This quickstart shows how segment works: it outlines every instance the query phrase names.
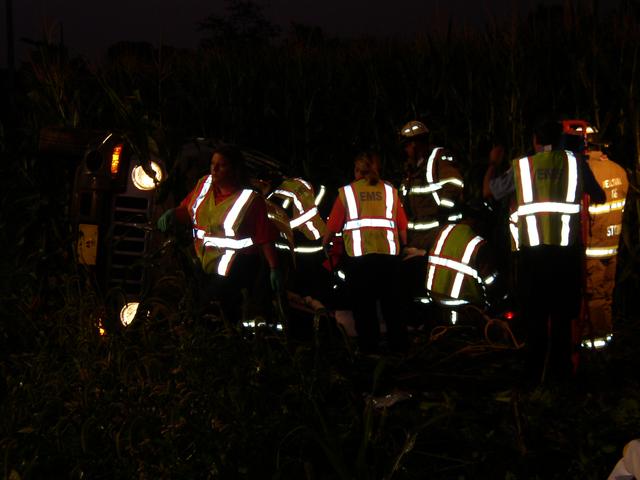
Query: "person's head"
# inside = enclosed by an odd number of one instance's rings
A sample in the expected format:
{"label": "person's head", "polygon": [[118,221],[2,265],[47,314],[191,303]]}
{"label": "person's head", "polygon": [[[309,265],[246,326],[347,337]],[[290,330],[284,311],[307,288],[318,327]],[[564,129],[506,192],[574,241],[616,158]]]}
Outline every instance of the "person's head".
{"label": "person's head", "polygon": [[555,148],[559,145],[562,134],[562,124],[556,120],[544,119],[535,124],[533,135],[533,140],[535,151],[541,151],[548,147]]}
{"label": "person's head", "polygon": [[359,153],[355,158],[354,163],[354,175],[356,180],[365,178],[371,186],[377,184],[380,179],[380,157],[378,153],[368,151]]}
{"label": "person's head", "polygon": [[404,125],[400,130],[399,135],[400,143],[406,155],[407,162],[415,164],[415,163],[425,152],[429,145],[429,131],[425,124],[416,120],[412,120]]}
{"label": "person's head", "polygon": [[248,175],[244,156],[240,149],[231,145],[221,145],[214,149],[211,159],[210,171],[214,185],[225,188],[243,188],[249,184]]}

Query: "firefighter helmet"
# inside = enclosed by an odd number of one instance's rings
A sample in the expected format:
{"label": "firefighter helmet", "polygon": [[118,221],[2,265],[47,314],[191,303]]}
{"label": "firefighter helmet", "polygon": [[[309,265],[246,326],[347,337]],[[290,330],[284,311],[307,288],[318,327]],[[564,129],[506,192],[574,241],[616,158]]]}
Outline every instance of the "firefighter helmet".
{"label": "firefighter helmet", "polygon": [[404,125],[401,129],[399,133],[401,140],[408,140],[412,139],[416,137],[427,135],[429,132],[428,128],[421,122],[416,120],[412,120]]}

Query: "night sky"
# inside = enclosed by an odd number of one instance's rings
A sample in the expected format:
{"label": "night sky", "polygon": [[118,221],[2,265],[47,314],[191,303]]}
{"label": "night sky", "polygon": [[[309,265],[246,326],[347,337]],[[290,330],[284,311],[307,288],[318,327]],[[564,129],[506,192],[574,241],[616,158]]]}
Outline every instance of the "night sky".
{"label": "night sky", "polygon": [[[37,40],[47,37],[52,41],[59,41],[61,25],[65,44],[69,47],[71,55],[83,55],[95,60],[109,46],[119,41],[146,41],[156,45],[162,43],[173,46],[191,48],[196,46],[202,34],[197,29],[197,24],[208,16],[225,14],[225,0],[111,0],[107,3],[93,0],[13,0],[16,57],[23,59],[27,48],[21,38]],[[329,35],[345,36],[366,34],[379,36],[396,35],[410,36],[416,33],[447,24],[450,17],[456,26],[482,26],[487,19],[503,18],[514,13],[522,15],[538,4],[561,4],[563,0],[406,0],[402,1],[358,0],[258,0],[258,4],[263,5],[266,18],[286,29],[292,22],[319,26]],[[1,13],[0,64],[3,68],[7,64],[6,4],[3,0]]]}

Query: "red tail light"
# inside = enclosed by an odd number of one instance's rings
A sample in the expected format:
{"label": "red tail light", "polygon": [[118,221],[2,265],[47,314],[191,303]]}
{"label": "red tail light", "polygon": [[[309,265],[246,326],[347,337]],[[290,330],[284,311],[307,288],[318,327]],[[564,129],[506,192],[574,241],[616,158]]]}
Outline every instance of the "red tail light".
{"label": "red tail light", "polygon": [[515,317],[515,313],[511,311],[508,311],[503,314],[503,318],[506,320],[511,320]]}

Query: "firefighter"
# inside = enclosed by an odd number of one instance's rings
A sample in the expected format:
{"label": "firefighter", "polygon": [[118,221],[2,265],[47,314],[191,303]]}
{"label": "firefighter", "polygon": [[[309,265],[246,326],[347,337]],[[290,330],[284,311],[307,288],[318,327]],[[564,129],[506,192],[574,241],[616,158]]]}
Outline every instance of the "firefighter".
{"label": "firefighter", "polygon": [[418,327],[432,315],[421,306],[414,302],[414,298],[425,298],[428,294],[423,287],[426,273],[426,257],[422,254],[429,250],[440,226],[460,219],[459,208],[464,188],[463,176],[453,155],[448,149],[431,145],[428,128],[421,122],[414,120],[404,125],[399,132],[400,143],[405,151],[404,176],[400,186],[401,199],[408,216],[407,246],[401,267],[402,270],[398,280],[404,293],[401,304],[405,317],[412,319]]}
{"label": "firefighter", "polygon": [[587,164],[575,153],[557,148],[563,135],[560,122],[546,120],[538,124],[534,130],[533,140],[534,154],[512,160],[510,169],[501,176],[492,178],[498,161],[491,161],[485,179],[486,187],[497,201],[515,191],[515,208],[512,215],[514,242],[516,250],[516,286],[523,325],[526,332],[525,347],[525,374],[533,381],[544,380],[545,373],[557,378],[570,378],[573,373],[572,355],[574,348],[571,329],[573,320],[580,314],[583,247],[581,240],[580,204],[584,190],[600,203],[604,200],[604,195]]}
{"label": "firefighter", "polygon": [[463,176],[453,154],[445,148],[431,145],[429,141],[429,129],[421,122],[414,120],[404,125],[399,132],[400,142],[405,151],[404,176],[400,187],[401,199],[408,215],[408,247],[425,248],[431,244],[438,226],[459,217],[459,208],[464,187]]}
{"label": "firefighter", "polygon": [[375,353],[379,346],[380,328],[377,313],[378,300],[386,326],[389,349],[403,353],[407,347],[407,334],[403,319],[398,314],[396,277],[401,251],[406,242],[406,217],[396,189],[390,184],[379,178],[380,160],[377,153],[366,152],[356,156],[354,164],[355,181],[340,188],[327,223],[327,231],[323,238],[323,244],[327,249],[335,233],[343,232],[343,241],[348,258],[346,265],[346,279],[351,297],[353,314],[360,349],[365,353]]}
{"label": "firefighter", "polygon": [[603,204],[591,201],[589,207],[590,227],[587,233],[586,255],[587,259],[587,296],[589,317],[584,334],[586,346],[603,347],[611,337],[613,331],[612,312],[612,298],[615,282],[618,246],[621,232],[624,207],[629,183],[625,169],[610,159],[602,150],[602,146],[592,135],[588,138],[588,164],[599,184],[606,194],[606,200]]}
{"label": "firefighter", "polygon": [[246,289],[252,298],[259,298],[263,300],[266,280],[261,253],[270,268],[269,277],[272,289],[277,293],[281,293],[283,280],[274,244],[277,234],[274,226],[268,221],[265,202],[262,196],[249,187],[243,153],[234,146],[224,145],[215,149],[211,158],[210,174],[200,178],[195,187],[177,208],[168,210],[157,220],[158,229],[165,232],[175,223],[191,226],[195,251],[204,275],[203,289],[204,301],[214,297],[219,300],[222,313],[227,319],[236,322],[240,320],[243,302],[242,290]]}

